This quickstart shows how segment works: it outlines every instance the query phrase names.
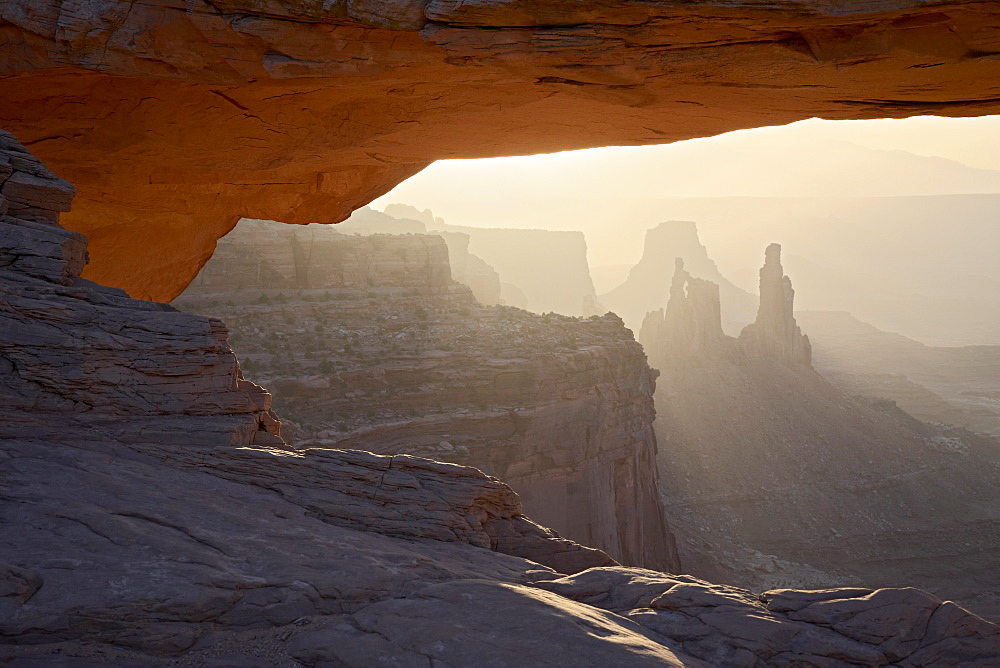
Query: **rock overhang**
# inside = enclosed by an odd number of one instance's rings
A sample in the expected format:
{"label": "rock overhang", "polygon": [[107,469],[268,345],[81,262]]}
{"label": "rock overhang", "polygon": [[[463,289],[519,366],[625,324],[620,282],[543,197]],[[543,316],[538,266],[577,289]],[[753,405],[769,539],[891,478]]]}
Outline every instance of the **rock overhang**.
{"label": "rock overhang", "polygon": [[139,4],[94,0],[84,3],[19,0],[0,12],[0,31],[6,38],[0,84],[5,101],[0,122],[80,192],[64,224],[91,237],[89,278],[129,290],[136,297],[168,300],[181,291],[212,253],[215,242],[243,216],[294,223],[337,222],[434,160],[535,153],[596,146],[657,144],[812,117],[840,119],[997,113],[1000,99],[1000,7],[989,1],[934,1],[640,2],[408,1],[298,2],[291,0],[157,1]]}

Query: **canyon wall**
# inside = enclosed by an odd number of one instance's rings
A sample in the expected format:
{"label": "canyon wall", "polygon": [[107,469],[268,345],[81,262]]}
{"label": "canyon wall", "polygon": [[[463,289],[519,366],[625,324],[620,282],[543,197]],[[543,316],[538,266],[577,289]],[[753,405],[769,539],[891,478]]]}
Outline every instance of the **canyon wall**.
{"label": "canyon wall", "polygon": [[780,248],[770,246],[761,273],[762,300],[757,320],[737,340],[720,334],[717,293],[678,267],[668,309],[649,315],[639,337],[650,356],[650,363],[661,371],[655,398],[662,488],[682,560],[697,575],[749,587],[796,586],[855,586],[874,581],[915,584],[959,601],[992,618],[1000,616],[1000,600],[989,582],[997,565],[1000,498],[997,491],[1000,442],[960,428],[922,423],[888,402],[845,395],[810,367],[810,345],[792,315],[792,288],[780,265]]}
{"label": "canyon wall", "polygon": [[[597,300],[589,268],[586,239],[581,232],[537,229],[491,228],[452,225],[434,216],[431,210],[420,211],[409,205],[392,203],[384,211],[395,220],[420,220],[430,230],[441,233],[449,243],[449,249],[458,245],[458,240],[464,240],[464,248],[456,248],[453,254],[453,270],[457,268],[464,275],[482,271],[476,267],[481,262],[496,271],[500,282],[500,299],[505,304],[539,313],[553,312],[573,316],[602,315],[605,311]],[[466,252],[472,255],[475,265],[462,260]],[[484,304],[498,303],[498,300],[484,300],[477,295],[477,299]]]}
{"label": "canyon wall", "polygon": [[502,284],[513,286],[524,296],[524,304],[510,304],[538,313],[553,312],[571,316],[592,315],[596,313],[595,293],[589,270],[586,241],[582,232],[526,229],[494,229],[444,224],[439,222],[435,229],[464,234],[470,238],[469,251],[481,258],[498,272]]}
{"label": "canyon wall", "polygon": [[469,251],[470,235],[454,232],[444,232],[436,229],[435,219],[430,211],[421,212],[407,205],[389,205],[384,213],[365,207],[356,211],[335,229],[339,232],[364,235],[383,234],[423,234],[431,229],[447,243],[452,276],[459,282],[470,287],[478,302],[487,305],[502,303],[500,277],[496,270],[481,258]]}
{"label": "canyon wall", "polygon": [[[218,253],[177,303],[187,309],[224,316],[248,374],[266,384],[277,394],[276,408],[289,422],[286,431],[297,447],[356,448],[391,455],[405,453],[474,466],[509,483],[531,516],[569,538],[598,547],[624,563],[675,571],[680,568],[658,496],[652,396],[655,381],[642,350],[615,316],[584,320],[560,316],[539,316],[508,307],[487,308],[476,303],[466,290],[418,290],[397,271],[398,285],[375,294],[357,285],[355,290],[284,290],[281,298],[260,299],[260,284],[211,283],[211,276],[235,276],[254,269],[244,257],[265,257],[281,244],[264,234],[243,235],[237,230],[241,253]],[[427,236],[405,235],[356,238],[412,248],[414,257],[425,247]],[[387,274],[378,262],[398,263],[395,253],[373,255],[369,273]],[[429,275],[447,276],[447,255],[435,254],[425,259],[437,267]],[[271,233],[287,238],[299,233],[289,226],[271,225]],[[206,283],[222,289],[206,292]]]}
{"label": "canyon wall", "polygon": [[466,234],[451,232],[437,232],[445,241],[448,247],[452,273],[455,280],[470,287],[477,301],[484,305],[495,305],[503,303],[502,294],[502,286],[499,273],[488,263],[480,257],[468,251],[472,239]]}
{"label": "canyon wall", "polygon": [[219,244],[216,254],[218,261],[201,272],[192,284],[191,290],[198,292],[224,292],[228,290],[295,290],[320,289],[355,291],[402,289],[421,294],[439,294],[463,292],[452,279],[447,245],[441,237],[432,235],[394,235],[348,236],[327,225],[295,226],[285,229],[265,221],[244,220]]}

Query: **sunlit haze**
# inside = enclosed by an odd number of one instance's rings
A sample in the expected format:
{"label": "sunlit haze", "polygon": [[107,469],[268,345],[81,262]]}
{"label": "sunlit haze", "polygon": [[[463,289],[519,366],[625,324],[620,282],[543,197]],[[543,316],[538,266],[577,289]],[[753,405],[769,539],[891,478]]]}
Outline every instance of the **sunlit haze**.
{"label": "sunlit haze", "polygon": [[[658,222],[688,215],[687,210],[662,201],[669,198],[769,197],[857,197],[914,196],[1000,192],[1000,115],[965,119],[922,117],[899,120],[845,121],[808,120],[786,126],[739,131],[719,136],[666,145],[641,147],[610,147],[522,157],[438,161],[370,205],[377,209],[396,202],[431,210],[448,224],[481,227],[531,228],[583,231],[587,236],[591,266],[633,264],[641,254],[642,232]],[[702,235],[725,265],[727,249],[717,244],[710,220],[703,222]]]}
{"label": "sunlit haze", "polygon": [[[800,288],[797,305],[802,309],[845,310],[883,328],[938,345],[1000,343],[1000,266],[995,260],[1000,247],[1000,116],[965,119],[926,117],[897,120],[835,122],[813,119],[786,126],[740,131],[714,137],[649,147],[614,147],[522,157],[437,162],[371,204],[376,210],[397,202],[430,211],[446,225],[479,228],[511,228],[582,232],[597,297],[619,287],[642,256],[646,232],[666,221],[693,221],[702,244],[725,278],[745,292],[756,292],[759,253],[771,242],[784,244],[787,266]],[[631,326],[651,303],[623,315]]]}

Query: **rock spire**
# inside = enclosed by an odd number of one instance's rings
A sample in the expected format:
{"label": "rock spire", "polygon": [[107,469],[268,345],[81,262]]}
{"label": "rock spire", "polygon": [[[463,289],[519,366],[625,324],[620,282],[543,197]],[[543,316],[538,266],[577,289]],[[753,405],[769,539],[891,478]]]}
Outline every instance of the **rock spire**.
{"label": "rock spire", "polygon": [[781,262],[781,244],[771,243],[765,251],[765,262],[760,271],[760,301],[756,321],[744,329],[740,336],[741,344],[764,357],[776,359],[793,366],[811,366],[811,347],[808,337],[802,333],[794,318],[793,309],[794,291],[789,277],[785,275]]}
{"label": "rock spire", "polygon": [[674,361],[701,356],[719,349],[728,338],[723,332],[721,322],[720,289],[717,283],[694,277],[686,270],[683,258],[677,257],[675,261],[675,270],[669,290],[669,299],[666,308],[649,313],[643,322],[639,338],[651,358],[659,360],[668,359]]}

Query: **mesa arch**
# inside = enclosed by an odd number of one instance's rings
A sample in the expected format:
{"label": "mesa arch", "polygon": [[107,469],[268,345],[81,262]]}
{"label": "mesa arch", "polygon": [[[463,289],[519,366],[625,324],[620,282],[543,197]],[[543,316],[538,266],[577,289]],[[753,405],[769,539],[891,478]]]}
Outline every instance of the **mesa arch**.
{"label": "mesa arch", "polygon": [[1000,112],[1000,6],[990,0],[782,0],[693,0],[573,2],[569,0],[184,0],[8,0],[0,10],[0,123],[80,192],[62,224],[91,236],[89,279],[126,289],[135,297],[167,301],[182,290],[212,253],[216,241],[243,216],[297,223],[336,222],[436,159],[530,153],[596,146],[662,143],[812,117],[851,119],[920,115],[980,115]]}

